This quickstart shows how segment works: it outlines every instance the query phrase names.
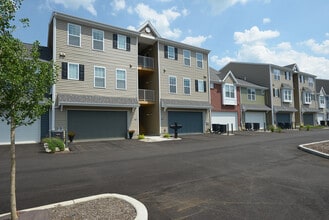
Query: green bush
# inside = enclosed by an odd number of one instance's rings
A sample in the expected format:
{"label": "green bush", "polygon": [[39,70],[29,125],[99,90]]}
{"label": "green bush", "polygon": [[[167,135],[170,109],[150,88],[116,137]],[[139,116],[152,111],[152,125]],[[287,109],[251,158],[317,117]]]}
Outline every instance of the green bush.
{"label": "green bush", "polygon": [[270,131],[273,132],[275,131],[275,127],[272,125],[270,125],[269,128]]}
{"label": "green bush", "polygon": [[307,125],[306,128],[307,131],[309,131],[311,127],[310,125]]}
{"label": "green bush", "polygon": [[56,146],[60,151],[64,151],[65,147],[63,140],[59,138],[45,138],[41,141],[44,143],[47,143],[48,144],[48,148],[52,151],[50,152],[56,152]]}
{"label": "green bush", "polygon": [[283,132],[282,131],[282,128],[280,127],[279,127],[275,130],[279,133]]}
{"label": "green bush", "polygon": [[165,138],[170,138],[170,134],[168,133],[167,133],[162,136]]}
{"label": "green bush", "polygon": [[139,134],[138,137],[138,139],[145,139],[145,138],[144,134]]}

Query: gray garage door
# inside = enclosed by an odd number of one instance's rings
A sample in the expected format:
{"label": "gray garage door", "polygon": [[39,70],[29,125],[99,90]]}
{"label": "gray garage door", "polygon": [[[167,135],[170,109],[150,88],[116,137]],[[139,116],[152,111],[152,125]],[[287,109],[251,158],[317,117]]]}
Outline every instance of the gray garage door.
{"label": "gray garage door", "polygon": [[314,125],[313,118],[313,113],[304,113],[303,116],[304,125]]}
{"label": "gray garage door", "polygon": [[127,112],[123,111],[75,111],[71,110],[73,111],[68,111],[68,130],[76,133],[75,139],[79,140],[86,139],[116,138],[121,137],[125,138],[127,135]]}
{"label": "gray garage door", "polygon": [[[178,130],[178,133],[203,133],[203,117],[202,112],[191,112],[169,111],[168,114],[168,124],[170,125],[175,123],[176,122],[182,125],[182,128]],[[169,132],[173,134],[174,130],[169,128]]]}

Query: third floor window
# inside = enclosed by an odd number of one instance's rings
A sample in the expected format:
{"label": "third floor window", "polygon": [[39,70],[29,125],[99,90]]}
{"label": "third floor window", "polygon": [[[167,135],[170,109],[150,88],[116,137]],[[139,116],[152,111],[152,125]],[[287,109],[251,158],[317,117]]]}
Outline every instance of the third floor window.
{"label": "third floor window", "polygon": [[203,54],[201,53],[196,53],[196,64],[198,68],[203,68]]}
{"label": "third floor window", "polygon": [[273,70],[274,80],[280,80],[280,70],[276,69]]}
{"label": "third floor window", "polygon": [[77,46],[81,47],[81,42],[80,38],[81,32],[81,26],[69,23],[68,24],[68,45]]}
{"label": "third floor window", "polygon": [[93,49],[98,50],[99,50],[103,51],[104,49],[104,32],[100,30],[93,29],[92,32],[93,41],[92,42]]}
{"label": "third floor window", "polygon": [[186,66],[190,66],[191,64],[191,52],[188,50],[183,50],[184,64]]}

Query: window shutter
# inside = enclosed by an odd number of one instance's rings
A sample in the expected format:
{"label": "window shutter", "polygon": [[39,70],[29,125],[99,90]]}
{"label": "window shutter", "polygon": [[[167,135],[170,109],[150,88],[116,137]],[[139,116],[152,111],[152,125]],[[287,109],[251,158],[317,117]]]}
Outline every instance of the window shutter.
{"label": "window shutter", "polygon": [[175,48],[175,60],[178,60],[178,48]]}
{"label": "window shutter", "polygon": [[84,65],[80,64],[79,65],[79,81],[84,81]]}
{"label": "window shutter", "polygon": [[165,45],[164,48],[164,57],[167,58],[168,58],[168,46]]}
{"label": "window shutter", "polygon": [[198,92],[198,80],[195,80],[195,91]]}
{"label": "window shutter", "polygon": [[206,85],[206,81],[203,81],[204,85],[204,92],[207,92]]}
{"label": "window shutter", "polygon": [[62,62],[62,79],[67,79],[68,75],[67,74],[68,63],[66,62]]}
{"label": "window shutter", "polygon": [[113,48],[116,49],[117,49],[117,38],[118,38],[117,34],[113,34]]}
{"label": "window shutter", "polygon": [[126,51],[130,51],[130,37],[126,37]]}

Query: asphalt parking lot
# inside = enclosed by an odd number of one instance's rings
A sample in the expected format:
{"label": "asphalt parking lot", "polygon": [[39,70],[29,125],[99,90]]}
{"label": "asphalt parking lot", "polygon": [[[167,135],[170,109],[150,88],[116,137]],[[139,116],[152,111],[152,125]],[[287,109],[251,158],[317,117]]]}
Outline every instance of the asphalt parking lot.
{"label": "asphalt parking lot", "polygon": [[[306,153],[296,148],[300,144],[329,139],[329,130],[313,130],[311,131],[286,131],[282,133],[263,133],[241,132],[233,136],[224,136],[212,134],[188,136],[183,136],[182,140],[152,143],[147,143],[136,140],[122,140],[98,142],[73,143],[71,153],[51,154],[42,153],[40,145],[23,145],[17,147],[17,206],[21,209],[103,193],[117,193],[129,195],[144,203],[148,209],[150,219],[329,219],[329,160]],[[9,212],[9,147],[0,146],[0,213]]]}

